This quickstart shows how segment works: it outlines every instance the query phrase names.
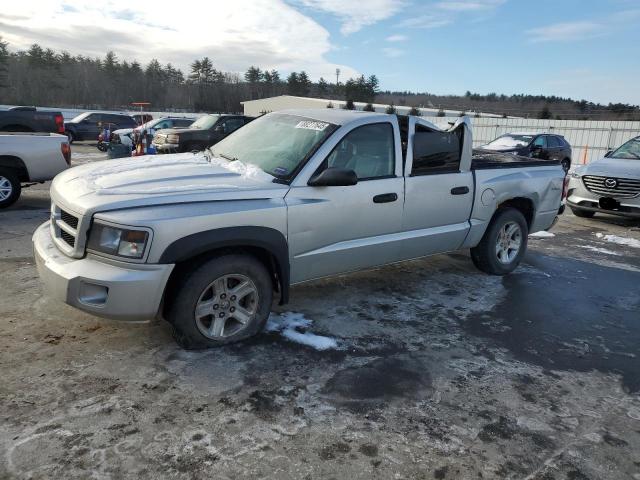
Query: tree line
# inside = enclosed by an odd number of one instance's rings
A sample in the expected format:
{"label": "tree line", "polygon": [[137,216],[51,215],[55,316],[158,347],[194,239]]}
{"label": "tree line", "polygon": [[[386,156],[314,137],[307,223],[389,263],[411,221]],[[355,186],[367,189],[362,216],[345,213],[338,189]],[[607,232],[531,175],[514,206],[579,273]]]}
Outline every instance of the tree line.
{"label": "tree line", "polygon": [[604,105],[554,96],[479,94],[468,91],[463,96],[393,91],[380,91],[379,79],[374,75],[351,78],[341,83],[332,83],[322,78],[314,82],[305,71],[291,72],[284,78],[278,70],[250,66],[244,74],[223,71],[216,68],[212,59],[205,57],[193,61],[186,73],[170,63],[163,64],[155,58],[145,65],[135,60],[119,59],[115,52],[108,52],[103,59],[71,54],[65,51],[59,52],[34,44],[26,50],[12,52],[0,36],[0,104],[37,105],[56,107],[98,109],[120,109],[128,107],[132,102],[149,102],[153,110],[166,110],[208,112],[238,112],[242,110],[241,101],[287,94],[347,101],[347,108],[355,108],[352,102],[379,103],[389,106],[388,111],[393,112],[398,105],[414,107],[413,112],[419,112],[421,108],[437,108],[444,115],[445,110],[469,114],[480,112],[537,118],[612,120],[640,120],[640,107],[619,103]]}
{"label": "tree line", "polygon": [[153,109],[223,112],[241,112],[241,101],[286,94],[336,99],[348,98],[354,101],[373,102],[379,85],[375,74],[367,78],[363,76],[338,84],[332,84],[321,78],[314,83],[305,71],[292,72],[284,79],[277,70],[263,70],[253,65],[242,75],[217,69],[211,59],[207,57],[193,61],[187,74],[171,63],[162,64],[155,58],[145,65],[137,61],[122,60],[111,50],[102,59],[56,51],[34,44],[25,51],[10,52],[7,43],[0,38],[0,104],[38,105],[100,109],[127,107],[133,102],[149,102]]}

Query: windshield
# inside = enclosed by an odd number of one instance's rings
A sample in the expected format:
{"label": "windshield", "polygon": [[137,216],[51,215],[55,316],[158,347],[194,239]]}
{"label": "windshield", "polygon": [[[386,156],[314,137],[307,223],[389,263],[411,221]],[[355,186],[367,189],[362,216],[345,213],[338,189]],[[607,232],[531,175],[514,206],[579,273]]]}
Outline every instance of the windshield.
{"label": "windshield", "polygon": [[508,147],[510,148],[515,147],[520,147],[529,145],[533,139],[535,135],[520,135],[510,134],[499,137],[486,145],[488,147],[501,147],[499,148]]}
{"label": "windshield", "polygon": [[211,150],[213,154],[230,160],[238,160],[247,165],[252,164],[269,174],[278,178],[283,179],[291,177],[303,163],[338,126],[332,124],[298,116],[272,113],[261,117],[247,124],[216,144]]}
{"label": "windshield", "polygon": [[640,136],[631,140],[624,144],[612,153],[608,158],[629,159],[640,159]]}
{"label": "windshield", "polygon": [[71,122],[77,123],[83,120],[90,115],[91,112],[85,112],[78,115],[71,120]]}
{"label": "windshield", "polygon": [[206,115],[201,117],[194,122],[191,126],[191,128],[210,129],[219,120],[220,116],[218,115]]}

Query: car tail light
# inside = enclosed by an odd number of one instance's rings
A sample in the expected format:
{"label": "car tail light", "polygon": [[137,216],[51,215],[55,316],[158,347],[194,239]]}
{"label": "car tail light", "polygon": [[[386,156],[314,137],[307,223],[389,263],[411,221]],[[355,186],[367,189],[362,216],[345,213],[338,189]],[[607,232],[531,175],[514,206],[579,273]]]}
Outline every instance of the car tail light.
{"label": "car tail light", "polygon": [[64,134],[65,132],[64,119],[62,115],[60,114],[56,114],[55,117],[55,121],[57,129],[57,133]]}
{"label": "car tail light", "polygon": [[564,200],[566,199],[568,195],[568,191],[569,183],[570,179],[569,176],[565,176],[564,180],[562,196],[562,200]]}
{"label": "car tail light", "polygon": [[64,158],[67,164],[70,166],[71,158],[71,148],[69,144],[70,143],[64,142],[62,143],[61,144],[61,151]]}

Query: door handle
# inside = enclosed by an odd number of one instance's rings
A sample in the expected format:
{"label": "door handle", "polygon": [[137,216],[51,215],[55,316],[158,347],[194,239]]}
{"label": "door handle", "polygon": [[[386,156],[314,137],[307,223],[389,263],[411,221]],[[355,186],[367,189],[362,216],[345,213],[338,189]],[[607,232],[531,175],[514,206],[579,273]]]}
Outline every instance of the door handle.
{"label": "door handle", "polygon": [[451,194],[454,195],[463,195],[469,193],[469,187],[465,186],[458,186],[460,187],[455,187],[451,189]]}
{"label": "door handle", "polygon": [[398,195],[395,193],[388,193],[384,194],[380,194],[373,197],[373,202],[376,203],[387,203],[396,201],[398,199]]}

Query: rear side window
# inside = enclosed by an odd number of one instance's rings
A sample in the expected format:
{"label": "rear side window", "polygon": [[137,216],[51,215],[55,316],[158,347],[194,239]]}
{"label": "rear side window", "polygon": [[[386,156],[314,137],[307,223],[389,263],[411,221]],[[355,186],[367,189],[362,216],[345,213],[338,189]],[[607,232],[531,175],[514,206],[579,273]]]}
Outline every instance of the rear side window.
{"label": "rear side window", "polygon": [[554,148],[561,147],[562,145],[562,143],[558,137],[553,136],[549,136],[547,137],[548,145],[550,148]]}
{"label": "rear side window", "polygon": [[326,163],[328,167],[336,167],[350,169],[355,172],[359,180],[367,180],[379,178],[385,178],[395,176],[395,149],[393,129],[391,123],[380,123],[367,125],[356,128],[347,134],[336,146],[327,159]]}
{"label": "rear side window", "polygon": [[183,127],[191,125],[193,122],[193,120],[191,119],[174,119],[173,122],[173,126],[178,127]]}
{"label": "rear side window", "polygon": [[463,129],[459,128],[452,132],[431,131],[417,124],[413,142],[413,162],[411,175],[416,176],[432,174],[458,172],[460,168],[461,153],[463,140]]}

